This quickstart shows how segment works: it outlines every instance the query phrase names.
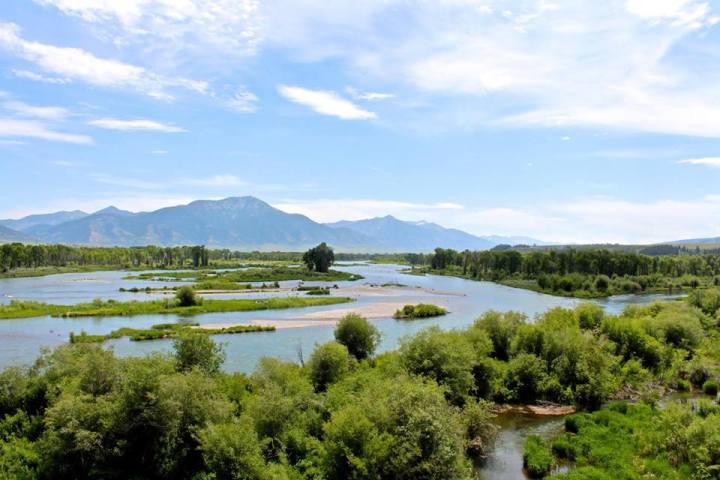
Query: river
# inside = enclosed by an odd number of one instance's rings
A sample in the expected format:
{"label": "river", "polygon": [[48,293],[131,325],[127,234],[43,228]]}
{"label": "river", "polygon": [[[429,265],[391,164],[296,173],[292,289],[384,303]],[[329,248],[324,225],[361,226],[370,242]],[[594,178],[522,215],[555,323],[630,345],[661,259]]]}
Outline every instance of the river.
{"label": "river", "polygon": [[[365,311],[382,333],[380,352],[396,348],[400,339],[430,325],[437,325],[445,329],[466,327],[483,312],[490,309],[520,311],[532,318],[552,307],[573,307],[579,300],[552,296],[490,283],[436,275],[419,276],[402,273],[399,265],[354,264],[335,268],[365,276],[363,280],[352,282],[338,282],[334,295],[354,297],[356,301],[350,304],[308,308],[254,312],[205,314],[192,317],[201,324],[271,322],[279,327],[277,331],[215,336],[216,340],[224,343],[227,355],[225,370],[251,372],[261,357],[269,356],[296,361],[301,351],[306,357],[316,345],[332,339],[334,326],[333,318],[346,309]],[[67,342],[70,332],[104,334],[123,326],[148,327],[154,324],[182,320],[178,315],[155,316],[142,315],[131,317],[77,318],[68,319],[45,317],[0,321],[0,368],[15,364],[28,364],[36,358],[43,347],[53,347]],[[122,300],[145,300],[164,296],[160,294],[120,292],[119,288],[174,286],[178,282],[123,280],[128,272],[112,271],[0,280],[0,304],[16,299],[62,304],[72,304],[91,301],[96,298]],[[487,462],[477,470],[480,479],[487,480],[522,479],[522,442],[527,435],[533,433],[550,436],[562,429],[562,419],[506,414],[498,418],[499,431]],[[399,305],[420,302],[439,304],[449,310],[449,315],[426,320],[394,321],[390,314]],[[141,355],[153,351],[168,351],[172,344],[167,340],[133,342],[125,338],[105,343],[121,356]],[[668,298],[662,295],[626,295],[596,301],[610,313],[619,313],[626,305]],[[216,298],[240,298],[300,294],[291,290],[298,282],[279,282],[284,291],[250,294],[241,292],[212,296]]]}

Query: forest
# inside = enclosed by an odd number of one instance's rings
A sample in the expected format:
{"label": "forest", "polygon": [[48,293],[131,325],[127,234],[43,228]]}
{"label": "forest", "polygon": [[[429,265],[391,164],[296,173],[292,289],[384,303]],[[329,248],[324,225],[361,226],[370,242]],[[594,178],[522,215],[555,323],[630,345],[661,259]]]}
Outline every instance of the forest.
{"label": "forest", "polygon": [[[720,368],[719,333],[720,290],[706,289],[692,292],[686,300],[628,307],[620,316],[606,315],[600,307],[587,303],[572,309],[553,308],[533,320],[515,312],[485,312],[467,329],[444,331],[432,326],[402,340],[396,351],[375,353],[381,336],[375,326],[356,314],[349,314],[335,327],[334,340],[317,346],[306,360],[301,354],[295,363],[265,357],[251,375],[224,372],[224,347],[202,332],[182,331],[174,338],[172,352],[131,358],[117,358],[113,352],[88,343],[69,344],[45,353],[31,367],[11,367],[0,374],[0,478],[35,479],[115,478],[186,479],[473,479],[473,465],[482,461],[494,432],[495,405],[552,402],[575,406],[583,412],[567,418],[565,433],[550,441],[531,439],[526,446],[526,464],[540,477],[559,461],[570,467],[566,478],[656,478],[718,478],[718,407],[714,400]],[[671,392],[687,390],[709,394],[697,411],[667,399],[665,407],[657,401]],[[634,406],[602,406],[612,399],[640,401]]]}
{"label": "forest", "polygon": [[516,250],[466,251],[460,252],[450,249],[436,248],[433,254],[414,258],[417,262],[434,273],[454,275],[480,280],[493,281],[510,286],[530,289],[552,294],[592,298],[619,294],[653,292],[664,292],[671,293],[700,287],[717,286],[720,282],[720,255],[714,254],[686,256],[678,255],[653,256],[634,253],[603,250],[578,250],[572,249],[541,251],[523,253]]}

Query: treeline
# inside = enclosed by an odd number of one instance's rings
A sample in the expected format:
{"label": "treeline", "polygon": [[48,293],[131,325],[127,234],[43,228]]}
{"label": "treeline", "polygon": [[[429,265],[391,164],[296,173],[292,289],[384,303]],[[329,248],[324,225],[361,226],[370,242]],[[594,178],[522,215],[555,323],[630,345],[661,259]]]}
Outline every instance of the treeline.
{"label": "treeline", "polygon": [[574,250],[522,253],[514,250],[504,251],[466,251],[460,252],[450,249],[437,248],[430,258],[431,268],[441,270],[450,267],[459,267],[463,274],[482,279],[495,279],[513,275],[519,275],[529,278],[536,278],[542,274],[557,274],[562,275],[577,273],[585,275],[628,276],[659,275],[673,277],[679,277],[684,275],[711,276],[720,274],[720,255],[680,256],[653,256],[622,252],[611,252],[607,250]]}
{"label": "treeline", "polygon": [[132,247],[85,247],[54,244],[34,245],[16,243],[0,244],[0,272],[23,268],[87,266],[157,267],[162,268],[191,266],[196,267],[207,266],[211,259],[218,259],[223,257],[218,251],[209,250],[203,246],[158,247],[154,246]]}
{"label": "treeline", "polygon": [[[494,430],[490,402],[530,403],[547,400],[593,409],[612,396],[663,385],[678,389],[701,388],[716,392],[720,355],[717,348],[720,290],[695,291],[687,303],[673,302],[631,307],[619,317],[605,315],[599,306],[587,303],[573,310],[554,308],[531,322],[519,313],[487,312],[465,330],[442,331],[434,326],[402,340],[399,350],[375,356],[380,334],[374,326],[358,315],[347,315],[336,328],[333,341],[317,346],[305,363],[263,358],[252,375],[222,373],[223,349],[202,333],[188,332],[174,339],[174,353],[119,360],[111,351],[85,344],[66,346],[43,355],[32,368],[9,368],[0,374],[0,478],[41,479],[265,479],[473,479],[472,460],[484,454]],[[717,463],[717,424],[692,437],[693,454],[682,458],[697,472],[708,458]],[[621,454],[622,444],[606,443],[594,458],[599,464]],[[656,437],[637,437],[638,449],[645,451],[658,445]],[[590,444],[576,442],[578,459]],[[595,478],[641,478],[637,475],[591,477]],[[625,466],[635,473],[640,466],[630,462]]]}

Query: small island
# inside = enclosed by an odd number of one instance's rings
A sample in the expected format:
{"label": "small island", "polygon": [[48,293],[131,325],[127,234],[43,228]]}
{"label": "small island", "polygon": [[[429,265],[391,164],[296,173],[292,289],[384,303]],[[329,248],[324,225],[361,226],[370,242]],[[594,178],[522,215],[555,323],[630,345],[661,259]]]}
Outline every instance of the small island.
{"label": "small island", "polygon": [[401,309],[397,310],[394,315],[394,319],[404,320],[408,320],[435,317],[445,315],[448,313],[446,309],[432,304],[425,304],[422,303],[414,305],[406,305]]}

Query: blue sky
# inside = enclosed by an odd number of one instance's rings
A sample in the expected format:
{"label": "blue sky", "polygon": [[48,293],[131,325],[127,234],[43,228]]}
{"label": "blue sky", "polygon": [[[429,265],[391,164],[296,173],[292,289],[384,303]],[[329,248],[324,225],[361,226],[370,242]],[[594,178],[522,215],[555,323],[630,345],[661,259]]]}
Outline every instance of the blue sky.
{"label": "blue sky", "polygon": [[535,1],[405,0],[358,1],[274,0],[3,0],[0,23],[0,218],[75,208],[92,211],[110,204],[137,212],[207,198],[253,194],[282,209],[325,221],[391,214],[406,220],[427,220],[479,234],[520,234],[563,242],[649,242],[720,234],[720,4],[712,0]]}

